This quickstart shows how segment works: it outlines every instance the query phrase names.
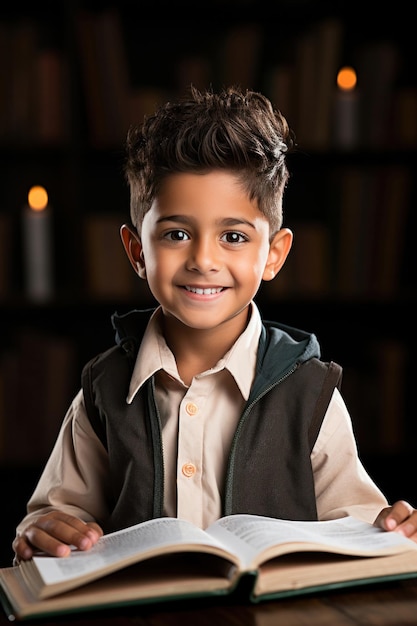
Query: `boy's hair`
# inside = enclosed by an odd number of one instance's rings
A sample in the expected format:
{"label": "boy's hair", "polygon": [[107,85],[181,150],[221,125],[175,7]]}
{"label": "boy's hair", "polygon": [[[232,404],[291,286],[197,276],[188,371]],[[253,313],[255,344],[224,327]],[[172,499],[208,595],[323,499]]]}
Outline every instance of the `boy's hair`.
{"label": "boy's hair", "polygon": [[259,210],[269,219],[271,236],[282,226],[282,197],[289,175],[285,155],[294,145],[293,135],[286,120],[264,95],[253,91],[243,92],[235,87],[225,88],[219,94],[212,91],[200,91],[191,86],[189,94],[174,102],[168,102],[161,106],[139,126],[129,128],[126,144],[127,154],[125,168],[126,177],[130,187],[130,210],[132,223],[140,233],[143,218],[157,195],[165,178],[171,174],[184,172],[201,174],[216,170],[226,170],[235,174],[251,200],[256,200]]}

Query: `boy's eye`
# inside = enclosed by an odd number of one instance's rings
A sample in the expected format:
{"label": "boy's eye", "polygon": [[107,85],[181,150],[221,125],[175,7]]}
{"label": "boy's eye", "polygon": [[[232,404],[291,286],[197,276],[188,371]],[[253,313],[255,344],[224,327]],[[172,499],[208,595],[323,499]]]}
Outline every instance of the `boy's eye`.
{"label": "boy's eye", "polygon": [[233,231],[225,233],[222,237],[222,240],[226,241],[228,243],[241,243],[247,241],[247,237],[241,233],[234,231]]}
{"label": "boy's eye", "polygon": [[184,241],[189,239],[188,235],[185,231],[181,230],[173,230],[166,233],[165,237],[168,239],[175,241]]}

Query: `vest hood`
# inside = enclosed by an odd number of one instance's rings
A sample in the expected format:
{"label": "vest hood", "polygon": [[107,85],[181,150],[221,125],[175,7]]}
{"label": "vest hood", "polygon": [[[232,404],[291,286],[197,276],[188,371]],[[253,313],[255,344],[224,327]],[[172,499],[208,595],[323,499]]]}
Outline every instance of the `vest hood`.
{"label": "vest hood", "polygon": [[[283,378],[296,368],[302,363],[314,357],[320,358],[320,347],[316,336],[312,333],[276,322],[264,320],[259,345],[256,373],[256,383],[251,393],[251,397],[260,393],[263,389]],[[113,327],[115,331],[115,341],[134,359],[137,353],[141,339],[151,316],[155,308],[141,310],[136,309],[121,315],[114,313],[111,318]]]}
{"label": "vest hood", "polygon": [[302,363],[314,357],[321,358],[320,347],[316,335],[303,330],[275,322],[264,320],[259,345],[255,384],[252,390],[250,399],[262,392],[263,388],[268,387],[285,377]]}

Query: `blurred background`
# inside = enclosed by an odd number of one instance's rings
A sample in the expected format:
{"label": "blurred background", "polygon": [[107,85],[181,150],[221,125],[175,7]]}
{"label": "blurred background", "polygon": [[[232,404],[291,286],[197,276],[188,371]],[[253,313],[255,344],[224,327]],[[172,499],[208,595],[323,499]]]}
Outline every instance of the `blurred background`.
{"label": "blurred background", "polygon": [[264,2],[247,0],[199,3],[198,14],[194,5],[179,2],[168,8],[124,0],[109,2],[39,1],[35,3],[3,3],[0,9],[0,293],[0,472],[6,528],[0,546],[0,566],[10,565],[15,524],[23,517],[25,504],[53,444],[68,405],[80,386],[81,367],[90,357],[114,344],[110,314],[153,305],[152,298],[125,258],[119,236],[119,226],[128,219],[129,197],[123,174],[123,145],[128,127],[152,112],[159,103],[182,93],[190,84],[217,89],[230,83],[264,92],[287,118],[297,137],[297,149],[288,159],[291,177],[284,203],[284,221],[294,232],[294,246],[286,265],[275,280],[262,286],[257,301],[264,316],[317,333],[325,360],[336,360],[344,367],[343,393],[349,407],[364,464],[390,499],[407,498],[417,506],[412,461],[417,450],[417,432],[412,394],[415,371],[416,262],[415,258],[417,122],[416,43],[408,2],[398,1],[385,13],[379,5],[362,12],[362,3],[296,0]]}

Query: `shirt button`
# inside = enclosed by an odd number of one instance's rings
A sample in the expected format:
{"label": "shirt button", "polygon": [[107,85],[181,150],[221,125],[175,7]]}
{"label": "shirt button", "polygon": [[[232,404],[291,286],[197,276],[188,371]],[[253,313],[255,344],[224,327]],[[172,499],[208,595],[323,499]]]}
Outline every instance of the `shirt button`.
{"label": "shirt button", "polygon": [[186,412],[191,416],[195,415],[198,411],[198,407],[193,403],[190,402],[186,404]]}
{"label": "shirt button", "polygon": [[196,470],[196,468],[194,464],[190,463],[187,463],[182,466],[182,472],[184,476],[188,477],[188,478],[193,476],[195,474]]}

